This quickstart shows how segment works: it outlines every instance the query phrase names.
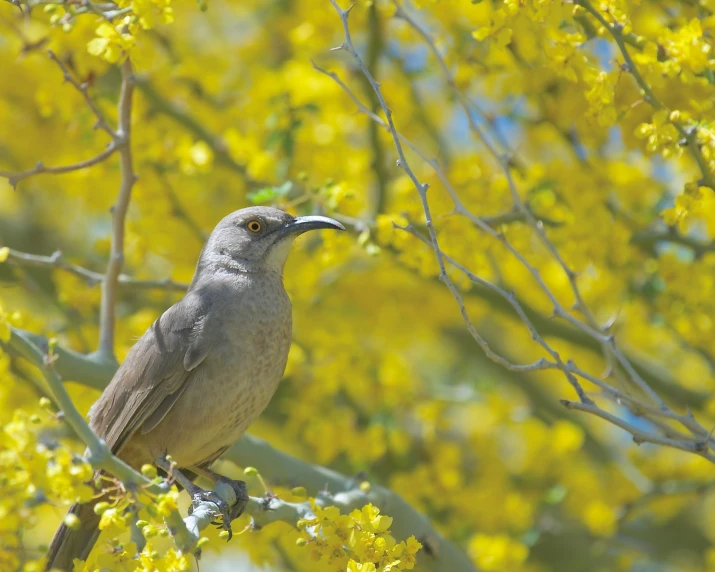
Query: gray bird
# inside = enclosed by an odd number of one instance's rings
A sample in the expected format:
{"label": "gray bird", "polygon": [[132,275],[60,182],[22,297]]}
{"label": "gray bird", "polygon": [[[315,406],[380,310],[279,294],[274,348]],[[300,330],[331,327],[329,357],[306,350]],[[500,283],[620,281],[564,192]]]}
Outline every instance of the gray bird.
{"label": "gray bird", "polygon": [[[117,456],[135,468],[152,463],[169,472],[196,502],[203,500],[220,501],[225,529],[230,530],[230,521],[240,515],[248,498],[243,481],[231,481],[209,470],[210,465],[237,440],[267,406],[284,372],[291,340],[292,318],[291,305],[283,285],[283,268],[294,238],[307,231],[318,229],[345,229],[339,222],[323,216],[294,217],[282,211],[266,207],[252,207],[233,212],[218,223],[203,249],[186,295],[162,314],[138,341],[89,413],[90,426]],[[99,518],[92,509],[101,498],[89,503],[73,505],[69,512],[79,517],[80,527],[74,531],[62,523],[50,544],[46,569],[72,570],[73,558],[86,559],[99,534]],[[230,510],[217,496],[194,485],[189,473],[232,484],[240,501]]]}

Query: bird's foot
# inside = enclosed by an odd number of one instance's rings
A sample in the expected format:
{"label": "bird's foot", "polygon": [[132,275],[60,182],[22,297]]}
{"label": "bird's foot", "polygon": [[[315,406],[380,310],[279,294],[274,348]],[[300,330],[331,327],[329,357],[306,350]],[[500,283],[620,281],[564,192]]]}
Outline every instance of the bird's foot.
{"label": "bird's foot", "polygon": [[245,482],[240,480],[234,480],[220,475],[216,475],[216,483],[222,483],[231,486],[236,496],[236,501],[230,509],[229,517],[231,521],[239,517],[244,511],[249,499]]}
{"label": "bird's foot", "polygon": [[244,511],[249,499],[246,488],[245,482],[238,480],[234,480],[217,474],[213,476],[216,484],[222,483],[229,485],[233,490],[236,496],[236,502],[231,506],[219,496],[216,492],[204,490],[194,485],[190,491],[188,491],[192,499],[192,508],[198,504],[207,501],[216,504],[219,509],[221,516],[221,522],[212,522],[228,532],[228,541],[233,537],[231,522],[240,516]]}
{"label": "bird's foot", "polygon": [[210,502],[216,505],[218,508],[222,518],[222,528],[228,531],[229,535],[229,540],[232,536],[231,524],[231,508],[228,503],[219,496],[216,492],[204,490],[194,485],[191,490],[188,491],[192,500],[192,504],[190,508],[190,513],[193,512],[193,509],[203,502]]}

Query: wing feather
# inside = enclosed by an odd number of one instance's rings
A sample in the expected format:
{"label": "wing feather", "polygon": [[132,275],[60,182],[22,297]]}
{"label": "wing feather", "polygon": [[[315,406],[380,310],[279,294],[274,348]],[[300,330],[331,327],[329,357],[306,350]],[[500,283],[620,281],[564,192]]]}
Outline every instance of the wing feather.
{"label": "wing feather", "polygon": [[209,309],[199,295],[188,295],[166,311],[147,331],[131,350],[100,398],[90,410],[90,425],[115,454],[119,452],[131,436],[146,423],[153,427],[161,421],[179,397],[191,375],[207,356],[211,343],[202,333]]}

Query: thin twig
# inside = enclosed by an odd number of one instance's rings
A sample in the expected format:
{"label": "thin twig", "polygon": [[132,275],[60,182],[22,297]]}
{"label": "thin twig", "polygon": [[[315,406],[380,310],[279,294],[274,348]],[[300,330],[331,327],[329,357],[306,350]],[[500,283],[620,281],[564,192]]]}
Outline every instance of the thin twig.
{"label": "thin twig", "polygon": [[[439,279],[447,286],[457,303],[464,322],[471,335],[484,350],[488,352],[488,346],[478,333],[470,319],[461,294],[449,277],[446,271],[443,254],[439,246],[430,207],[427,198],[427,185],[420,182],[410,167],[402,147],[403,138],[398,133],[392,119],[392,112],[388,107],[381,92],[379,85],[374,79],[353,46],[348,25],[348,17],[350,10],[341,10],[334,0],[330,0],[339,14],[342,22],[346,40],[339,48],[348,51],[353,57],[361,70],[372,86],[387,120],[387,127],[392,136],[399,158],[397,163],[405,172],[411,180],[417,190],[421,200],[432,248],[435,253],[440,270]],[[583,402],[591,402],[576,378],[564,368],[560,368],[564,373],[569,383]],[[474,216],[474,222],[487,233],[507,244],[504,235],[495,231],[489,224]],[[461,203],[458,196],[445,177],[440,177],[445,184],[451,190],[450,194],[457,208]],[[336,74],[331,74],[316,67],[318,70],[333,78],[342,86],[345,85],[338,79]],[[521,254],[512,247],[512,251],[524,264],[528,264]],[[437,161],[429,161],[435,170],[439,169]],[[492,352],[487,354],[492,358],[502,359]],[[554,352],[554,358],[560,363],[559,355]],[[350,94],[354,101],[359,102],[356,97]],[[413,149],[417,148],[409,145]]]}
{"label": "thin twig", "polygon": [[[598,408],[584,393],[575,376],[587,379],[603,389],[609,397],[623,399],[623,395],[607,383],[578,369],[571,361],[564,363],[536,331],[519,305],[511,302],[516,298],[508,297],[509,302],[530,329],[533,338],[553,356],[554,362],[544,360],[523,366],[511,364],[493,352],[477,332],[470,320],[460,294],[446,273],[445,260],[468,272],[443,253],[439,246],[427,198],[427,185],[421,184],[407,162],[401,143],[405,144],[431,165],[449,193],[455,205],[455,212],[464,215],[480,229],[502,242],[505,246],[529,272],[553,305],[555,317],[560,317],[601,344],[607,357],[612,356],[623,368],[633,383],[645,394],[656,403],[658,407],[652,407],[629,396],[627,400],[634,411],[641,413],[645,411],[657,417],[665,418],[680,423],[698,438],[704,438],[702,445],[706,452],[714,446],[708,433],[703,436],[704,430],[691,414],[681,415],[674,413],[644,380],[616,344],[614,337],[604,332],[586,305],[580,293],[576,279],[576,273],[571,270],[544,232],[542,224],[538,222],[521,199],[510,171],[509,159],[498,154],[495,148],[491,148],[504,170],[516,209],[521,213],[566,274],[577,301],[577,306],[588,322],[584,323],[567,312],[542,279],[539,271],[526,260],[506,239],[502,233],[496,231],[481,218],[476,216],[465,207],[435,160],[430,160],[396,130],[390,110],[386,104],[379,87],[353,46],[348,26],[349,10],[341,10],[334,0],[330,0],[341,19],[345,35],[345,42],[335,49],[349,51],[372,86],[385,114],[387,123],[364,106],[335,73],[325,71],[314,64],[315,69],[335,80],[357,105],[359,110],[387,128],[392,136],[398,155],[398,166],[403,168],[415,186],[422,201],[429,237],[428,243],[435,253],[440,270],[439,278],[446,284],[458,304],[468,330],[490,358],[508,368],[555,369],[562,371],[579,395],[582,404]],[[471,279],[483,287],[488,287],[489,283],[469,273]],[[478,133],[482,132],[468,113],[468,120],[472,129]],[[687,437],[687,442],[678,448],[691,451],[692,442]],[[498,288],[501,297],[510,295]],[[445,72],[449,75],[449,70],[443,65]],[[653,439],[660,438],[654,434]]]}
{"label": "thin twig", "polygon": [[[534,268],[523,259],[522,263],[537,281],[554,305],[554,314],[567,320],[577,327],[588,330],[599,339],[608,360],[611,353],[627,372],[635,385],[661,407],[665,407],[664,402],[635,371],[622,353],[616,347],[612,337],[605,334],[585,302],[577,282],[577,274],[566,262],[546,234],[542,223],[536,219],[520,196],[511,172],[513,158],[510,153],[501,153],[476,123],[469,109],[470,101],[458,88],[450,71],[429,34],[413,19],[409,15],[404,8],[398,5],[396,15],[410,24],[426,42],[437,59],[450,86],[453,90],[465,113],[469,128],[485,145],[490,153],[499,164],[506,178],[515,209],[522,214],[526,222],[536,234],[541,242],[565,273],[576,301],[576,307],[586,319],[587,328],[573,320],[570,314],[552,296]],[[461,201],[455,201],[455,211],[466,216],[471,220],[473,216]]]}
{"label": "thin twig", "polygon": [[115,310],[119,278],[124,261],[125,219],[131,196],[131,192],[138,175],[134,173],[131,146],[131,131],[132,99],[134,87],[134,74],[130,60],[127,58],[122,65],[122,81],[118,106],[118,124],[117,135],[121,142],[120,155],[121,183],[116,203],[112,208],[112,231],[110,256],[103,282],[100,315],[100,331],[98,352],[107,356],[114,356]]}
{"label": "thin twig", "polygon": [[[437,160],[428,158],[416,145],[398,132],[397,135],[400,140],[431,166],[449,194],[455,206],[454,211],[466,217],[480,230],[502,243],[507,250],[514,256],[529,273],[542,291],[547,297],[553,308],[553,313],[598,342],[602,347],[607,345],[606,356],[611,351],[632,377],[635,383],[661,407],[666,407],[663,401],[649,386],[642,377],[633,367],[625,356],[617,347],[612,350],[613,338],[593,327],[580,321],[567,311],[550,290],[541,276],[540,272],[532,265],[526,259],[506,238],[504,234],[495,230],[487,219],[477,216],[467,209],[441,168]],[[383,120],[368,109],[339,77],[336,73],[326,71],[313,63],[314,68],[334,80],[346,93],[353,101],[361,112],[387,128],[388,126]],[[540,226],[521,199],[515,209],[525,217],[535,222],[534,226]],[[507,167],[506,172],[509,180],[513,186],[513,180]]]}
{"label": "thin twig", "polygon": [[[625,404],[633,414],[649,418],[653,423],[658,423],[657,418],[665,419],[677,422],[689,430],[695,437],[693,439],[686,435],[680,434],[686,441],[705,442],[715,451],[715,446],[711,435],[694,417],[690,411],[685,414],[678,414],[669,409],[665,409],[649,406],[629,395],[623,393],[601,379],[579,368],[571,359],[564,363],[559,361],[552,362],[543,359],[526,366],[514,365],[497,355],[497,360],[489,354],[493,351],[488,347],[485,352],[490,359],[513,371],[531,371],[551,369],[560,369],[577,376],[594,384],[616,403]],[[471,281],[495,292],[509,303],[530,331],[533,340],[540,344],[550,355],[555,356],[555,352],[540,334],[513,293],[505,290],[477,276],[446,254],[443,254],[445,260],[469,278]],[[430,243],[412,227],[402,228],[428,245]],[[673,432],[672,428],[666,427],[668,431]]]}
{"label": "thin twig", "polygon": [[67,165],[52,167],[45,166],[42,162],[38,162],[33,168],[24,171],[16,172],[0,171],[0,177],[8,179],[10,185],[14,187],[22,180],[38,174],[63,174],[88,168],[105,160],[113,154],[118,148],[116,142],[110,142],[105,149],[95,157],[75,163]]}
{"label": "thin twig", "polygon": [[99,128],[103,130],[111,137],[113,141],[118,142],[119,138],[117,132],[109,126],[103,114],[91,97],[89,96],[87,83],[80,84],[77,80],[75,80],[65,65],[56,55],[52,50],[48,51],[49,58],[57,64],[63,73],[64,80],[72,85],[75,89],[81,93],[88,105],[96,117],[96,121],[95,128]]}
{"label": "thin twig", "polygon": [[[85,268],[78,265],[67,262],[60,251],[57,251],[50,256],[37,255],[8,249],[7,263],[20,266],[62,270],[84,280],[90,285],[101,284],[104,278],[103,274]],[[174,291],[184,291],[188,288],[188,284],[174,281],[168,278],[157,280],[141,280],[133,278],[124,274],[120,274],[118,280],[119,286],[136,289],[162,289]]]}
{"label": "thin twig", "polygon": [[657,435],[643,430],[604,410],[592,404],[587,404],[565,400],[561,400],[562,404],[569,409],[585,412],[601,418],[616,426],[620,427],[631,434],[635,443],[639,444],[644,443],[651,443],[678,449],[685,451],[704,457],[710,462],[715,463],[715,454],[712,453],[704,442],[693,442],[674,439]]}

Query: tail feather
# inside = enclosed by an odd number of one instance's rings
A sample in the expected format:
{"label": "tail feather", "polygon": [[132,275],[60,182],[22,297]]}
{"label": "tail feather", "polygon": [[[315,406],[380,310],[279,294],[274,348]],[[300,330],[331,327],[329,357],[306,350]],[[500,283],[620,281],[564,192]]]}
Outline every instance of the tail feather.
{"label": "tail feather", "polygon": [[59,570],[63,572],[72,572],[74,559],[86,560],[100,533],[98,526],[100,521],[100,516],[94,513],[94,508],[96,501],[83,504],[73,504],[68,513],[76,515],[79,520],[79,528],[75,530],[71,529],[63,522],[56,532],[48,549],[48,556],[45,570]]}

